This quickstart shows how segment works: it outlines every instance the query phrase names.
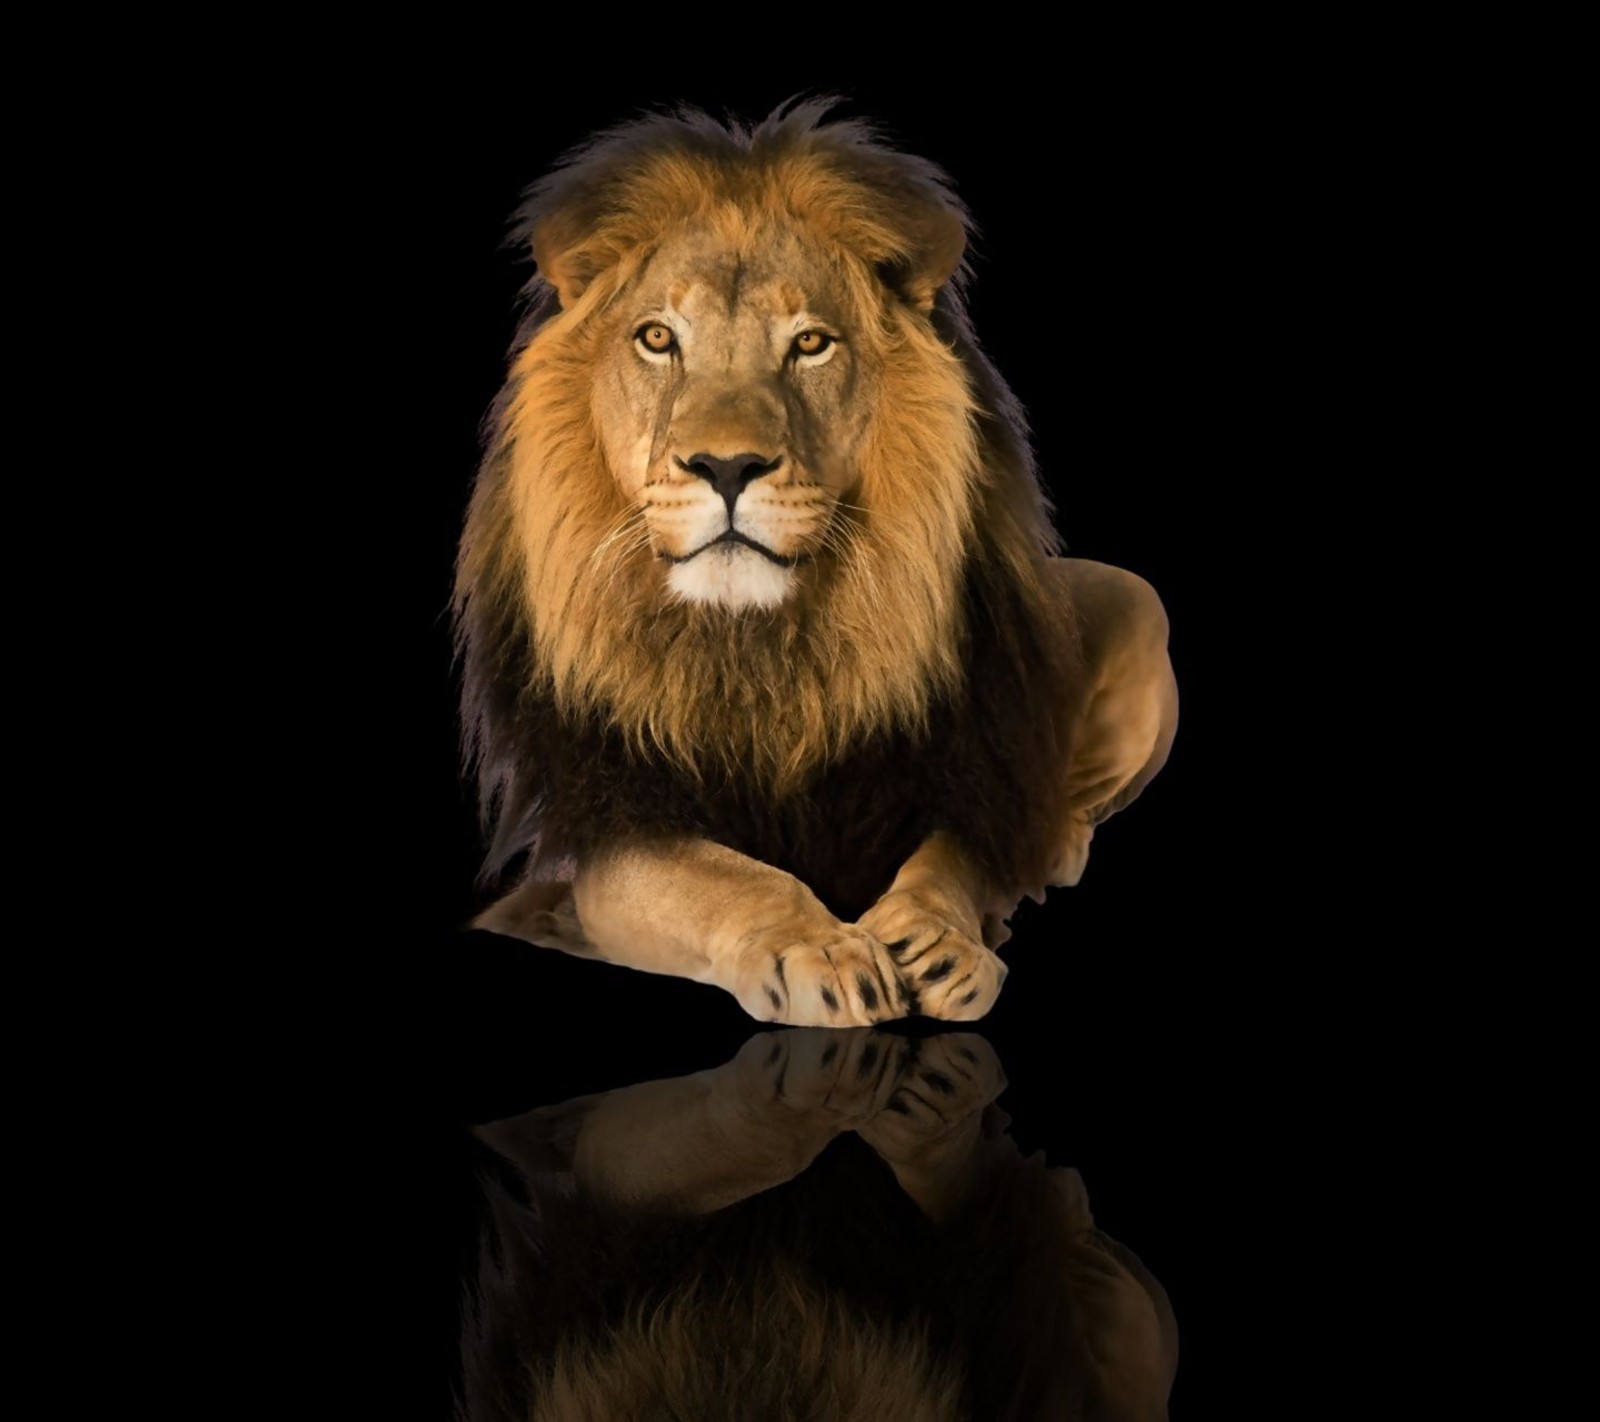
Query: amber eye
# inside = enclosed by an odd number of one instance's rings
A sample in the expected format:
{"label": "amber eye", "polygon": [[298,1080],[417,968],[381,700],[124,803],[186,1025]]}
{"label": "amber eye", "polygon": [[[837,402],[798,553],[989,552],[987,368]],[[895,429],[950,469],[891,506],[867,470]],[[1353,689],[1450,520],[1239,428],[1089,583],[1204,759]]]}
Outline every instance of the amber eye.
{"label": "amber eye", "polygon": [[801,333],[794,339],[793,348],[796,354],[810,356],[821,354],[834,344],[834,338],[822,331],[810,330]]}
{"label": "amber eye", "polygon": [[672,350],[676,344],[675,338],[670,328],[661,323],[649,323],[637,329],[636,339],[645,350],[653,354],[664,354]]}

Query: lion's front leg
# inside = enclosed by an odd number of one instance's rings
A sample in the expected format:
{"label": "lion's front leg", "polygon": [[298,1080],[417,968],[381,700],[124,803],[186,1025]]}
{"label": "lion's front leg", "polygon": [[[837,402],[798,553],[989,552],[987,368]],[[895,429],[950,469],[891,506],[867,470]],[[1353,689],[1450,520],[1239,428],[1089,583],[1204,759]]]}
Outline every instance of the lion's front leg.
{"label": "lion's front leg", "polygon": [[994,902],[979,873],[951,836],[941,832],[931,835],[905,863],[887,891],[856,925],[887,946],[911,993],[913,1010],[923,1015],[950,1020],[976,1020],[992,1008],[1009,969],[992,949],[1006,936],[1001,921],[1002,906]]}
{"label": "lion's front leg", "polygon": [[576,911],[586,939],[603,958],[616,964],[715,984],[732,993],[748,1013],[759,1020],[811,1026],[861,1026],[907,1015],[912,998],[884,944],[862,926],[840,923],[805,885],[788,873],[704,838],[680,838],[613,846],[581,863],[572,884]]}

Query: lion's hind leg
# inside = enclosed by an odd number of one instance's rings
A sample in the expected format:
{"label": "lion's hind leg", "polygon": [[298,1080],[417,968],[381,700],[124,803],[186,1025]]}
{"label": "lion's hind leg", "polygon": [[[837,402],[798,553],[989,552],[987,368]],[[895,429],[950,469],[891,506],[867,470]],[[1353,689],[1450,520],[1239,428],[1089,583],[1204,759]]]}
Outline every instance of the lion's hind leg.
{"label": "lion's hind leg", "polygon": [[472,919],[468,927],[522,939],[536,945],[587,957],[601,956],[589,941],[579,921],[571,881],[527,879]]}
{"label": "lion's hind leg", "polygon": [[1070,760],[1062,783],[1060,850],[1048,883],[1059,886],[1077,885],[1084,871],[1095,826],[1135,800],[1167,760],[1177,729],[1178,693],[1168,649],[1168,620],[1159,596],[1147,581],[1126,570],[1080,558],[1051,560],[1064,600],[1081,627],[1089,690],[1072,733]]}

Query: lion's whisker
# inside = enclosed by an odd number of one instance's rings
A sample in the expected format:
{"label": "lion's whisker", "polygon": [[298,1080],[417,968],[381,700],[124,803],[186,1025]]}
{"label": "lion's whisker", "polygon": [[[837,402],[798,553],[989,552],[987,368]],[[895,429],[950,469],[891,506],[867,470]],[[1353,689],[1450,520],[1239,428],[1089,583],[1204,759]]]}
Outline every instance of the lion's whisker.
{"label": "lion's whisker", "polygon": [[880,508],[875,508],[848,503],[842,500],[835,500],[835,507],[868,514],[873,518],[906,528],[914,527],[910,520],[891,514]]}
{"label": "lion's whisker", "polygon": [[873,610],[881,615],[888,610],[871,565],[872,559],[865,545],[858,547],[862,534],[855,526],[830,522],[826,532],[840,556],[841,565],[858,573],[867,586]]}
{"label": "lion's whisker", "polygon": [[614,546],[621,532],[628,532],[630,536],[628,541],[616,547],[611,568],[599,590],[601,596],[608,595],[618,574],[628,563],[633,554],[648,546],[650,539],[650,530],[647,523],[641,523],[637,528],[621,531],[606,542]]}
{"label": "lion's whisker", "polygon": [[630,504],[613,523],[590,557],[591,563],[597,561],[610,545],[617,539],[630,531],[630,525],[636,516],[643,520],[644,511],[640,505]]}

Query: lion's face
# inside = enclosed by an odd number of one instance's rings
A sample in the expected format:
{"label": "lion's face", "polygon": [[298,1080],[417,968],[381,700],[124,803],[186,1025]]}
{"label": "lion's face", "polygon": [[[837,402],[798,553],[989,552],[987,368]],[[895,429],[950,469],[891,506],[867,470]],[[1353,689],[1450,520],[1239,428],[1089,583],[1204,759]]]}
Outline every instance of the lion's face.
{"label": "lion's face", "polygon": [[856,494],[858,449],[868,422],[872,359],[847,296],[818,248],[800,230],[773,228],[734,245],[710,232],[687,232],[666,240],[596,323],[594,411],[611,474],[642,518],[669,596],[733,609],[776,606],[791,597],[830,540],[836,510]]}

